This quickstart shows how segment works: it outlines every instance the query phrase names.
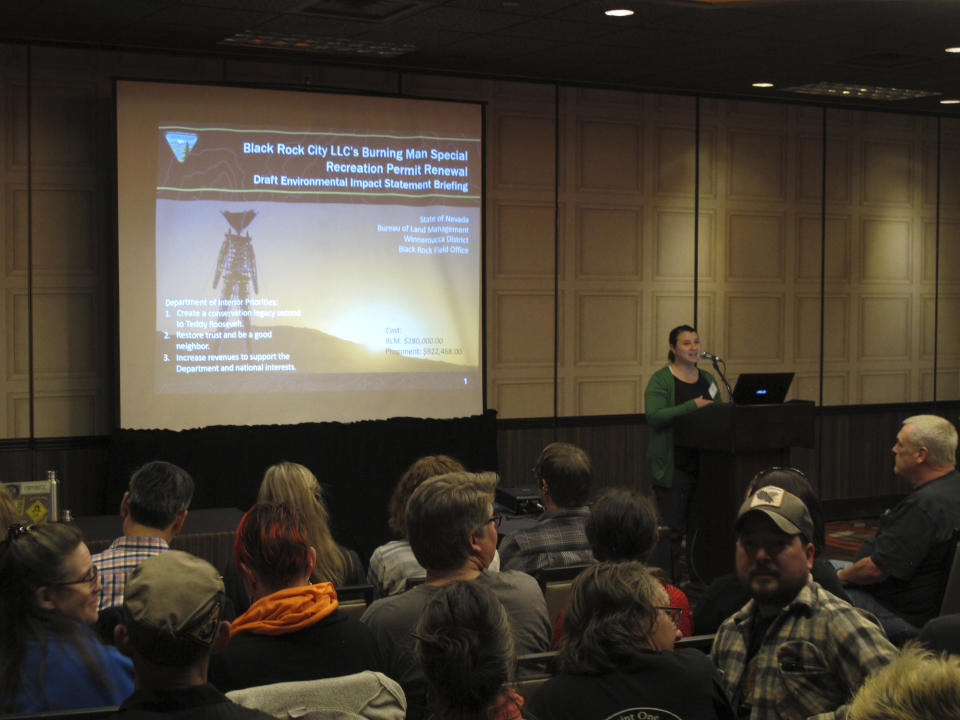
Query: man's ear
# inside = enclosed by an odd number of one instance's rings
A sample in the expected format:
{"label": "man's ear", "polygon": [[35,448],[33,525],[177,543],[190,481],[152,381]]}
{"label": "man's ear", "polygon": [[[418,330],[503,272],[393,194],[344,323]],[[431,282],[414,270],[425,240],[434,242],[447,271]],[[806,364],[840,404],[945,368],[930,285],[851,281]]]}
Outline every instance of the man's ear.
{"label": "man's ear", "polygon": [[223,651],[228,645],[230,638],[230,622],[226,621],[222,621],[218,627],[217,634],[211,649],[211,654],[215,654]]}
{"label": "man's ear", "polygon": [[133,657],[133,646],[126,625],[119,623],[114,628],[113,636],[114,644],[121,653],[128,657]]}
{"label": "man's ear", "polygon": [[129,491],[125,491],[123,496],[121,500],[120,507],[120,515],[123,520],[129,515],[129,498],[130,494]]}
{"label": "man's ear", "polygon": [[184,509],[179,513],[171,526],[172,534],[175,535],[181,532],[184,523],[188,514],[188,510]]}
{"label": "man's ear", "polygon": [[54,611],[56,608],[53,598],[54,589],[47,586],[41,586],[35,589],[35,601],[38,607],[45,610]]}
{"label": "man's ear", "polygon": [[815,551],[814,545],[811,543],[807,543],[805,549],[805,553],[807,562],[808,570],[812,571],[813,567]]}
{"label": "man's ear", "polygon": [[916,451],[917,455],[918,463],[922,464],[926,462],[929,456],[929,449],[925,446],[919,446]]}
{"label": "man's ear", "polygon": [[486,532],[485,525],[484,528],[478,529],[471,531],[468,537],[468,542],[471,556],[480,554],[482,549],[480,541],[484,536],[484,532]]}

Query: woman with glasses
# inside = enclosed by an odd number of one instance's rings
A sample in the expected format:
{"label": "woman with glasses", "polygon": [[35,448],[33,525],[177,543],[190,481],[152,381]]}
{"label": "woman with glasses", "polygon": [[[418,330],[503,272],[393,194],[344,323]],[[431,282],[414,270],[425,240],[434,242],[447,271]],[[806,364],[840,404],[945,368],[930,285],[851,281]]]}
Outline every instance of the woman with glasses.
{"label": "woman with glasses", "polygon": [[718,679],[717,672],[708,657],[696,650],[672,650],[678,634],[679,609],[667,606],[668,597],[661,584],[641,562],[625,562],[602,562],[583,571],[574,582],[570,601],[564,620],[564,636],[557,658],[558,673],[532,696],[529,708],[532,715],[540,720],[600,720],[623,717],[668,717],[686,720],[731,720],[735,717]]}
{"label": "woman with glasses", "polygon": [[101,585],[80,531],[70,525],[46,524],[38,526],[13,525],[0,545],[0,709],[4,713],[27,713],[119,705],[133,690],[133,669],[131,661],[114,648],[101,645],[89,627],[96,622]]}

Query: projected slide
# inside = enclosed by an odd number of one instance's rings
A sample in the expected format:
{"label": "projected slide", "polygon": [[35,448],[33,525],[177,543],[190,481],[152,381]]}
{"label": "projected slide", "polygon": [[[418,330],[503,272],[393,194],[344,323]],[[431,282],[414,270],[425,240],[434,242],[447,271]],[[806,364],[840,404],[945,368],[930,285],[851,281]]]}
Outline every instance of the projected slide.
{"label": "projected slide", "polygon": [[124,427],[180,427],[378,418],[402,415],[442,417],[472,414],[482,411],[480,299],[482,150],[478,107],[451,103],[218,88],[132,83],[118,83],[118,194],[120,209],[121,416]]}

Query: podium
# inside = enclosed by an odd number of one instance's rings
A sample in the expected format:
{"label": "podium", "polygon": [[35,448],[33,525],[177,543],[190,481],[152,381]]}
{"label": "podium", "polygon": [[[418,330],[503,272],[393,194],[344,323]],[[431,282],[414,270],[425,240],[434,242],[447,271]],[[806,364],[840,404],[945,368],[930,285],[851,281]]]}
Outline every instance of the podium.
{"label": "podium", "polygon": [[776,405],[749,405],[711,404],[678,418],[674,430],[674,445],[698,448],[700,452],[700,470],[695,497],[696,509],[696,530],[688,556],[692,561],[691,578],[699,577],[706,583],[734,569],[735,545],[733,528],[737,512],[744,498],[746,487],[756,473],[768,467],[788,465],[790,447],[814,447],[815,404],[811,401],[793,401]]}

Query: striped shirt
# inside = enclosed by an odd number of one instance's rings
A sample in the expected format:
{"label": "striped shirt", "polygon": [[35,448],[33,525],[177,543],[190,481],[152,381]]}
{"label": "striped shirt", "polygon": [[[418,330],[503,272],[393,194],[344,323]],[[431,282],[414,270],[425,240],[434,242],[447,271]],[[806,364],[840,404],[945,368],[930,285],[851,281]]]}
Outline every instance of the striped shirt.
{"label": "striped shirt", "polygon": [[815,717],[819,720],[845,717],[845,705],[870,674],[893,660],[898,651],[886,638],[882,630],[849,604],[833,595],[808,578],[808,582],[770,624],[754,659],[755,667],[752,673],[747,671],[750,660],[747,656],[756,605],[753,599],[720,626],[710,655],[723,676],[723,683],[734,707],[742,713],[750,707],[749,720],[798,720]]}
{"label": "striped shirt", "polygon": [[407,579],[418,578],[425,578],[426,572],[416,559],[408,540],[394,540],[376,548],[371,556],[367,576],[367,582],[374,586],[376,597],[383,597],[399,593],[404,591]]}
{"label": "striped shirt", "polygon": [[[367,573],[367,583],[373,586],[375,598],[384,597],[405,592],[407,579],[426,579],[426,570],[418,563],[408,540],[394,540],[378,547],[372,552]],[[486,571],[491,572],[498,572],[500,568],[500,560],[498,551]]]}
{"label": "striped shirt", "polygon": [[122,604],[125,584],[130,573],[144,560],[169,549],[169,546],[165,539],[158,537],[124,536],[118,538],[105,550],[92,556],[92,560],[97,569],[102,586],[102,590],[98,610]]}

